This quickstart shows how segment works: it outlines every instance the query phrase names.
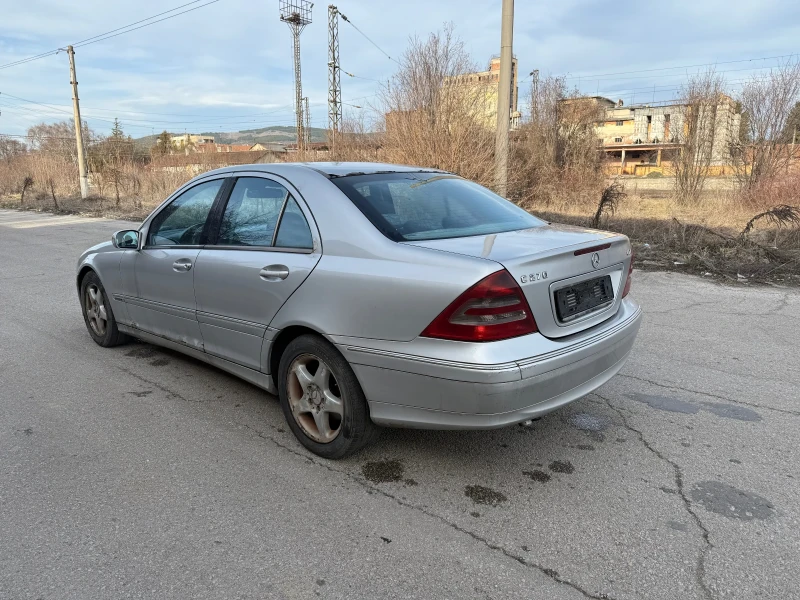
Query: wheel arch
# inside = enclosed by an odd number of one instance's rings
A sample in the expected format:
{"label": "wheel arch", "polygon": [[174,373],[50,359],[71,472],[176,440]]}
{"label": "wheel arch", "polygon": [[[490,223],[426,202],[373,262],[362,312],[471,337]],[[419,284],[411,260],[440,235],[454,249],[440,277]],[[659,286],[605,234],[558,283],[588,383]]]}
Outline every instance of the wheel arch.
{"label": "wheel arch", "polygon": [[77,277],[76,284],[79,295],[83,279],[85,278],[87,274],[91,272],[95,274],[99,278],[96,270],[88,265],[83,265],[79,270]]}
{"label": "wheel arch", "polygon": [[[290,343],[295,339],[303,335],[309,334],[318,336],[326,341],[340,354],[342,354],[331,339],[320,331],[306,325],[299,325],[295,324],[283,328],[272,342],[270,346],[267,362],[269,369],[269,376],[277,391],[278,388],[278,374],[280,362],[283,354]],[[354,371],[357,381],[361,384],[360,379]],[[348,363],[347,359],[342,355]]]}
{"label": "wheel arch", "polygon": [[288,345],[295,339],[306,334],[312,334],[327,339],[322,333],[312,328],[302,325],[292,325],[282,329],[271,343],[269,353],[268,362],[270,377],[277,391],[278,387],[278,372],[281,358]]}

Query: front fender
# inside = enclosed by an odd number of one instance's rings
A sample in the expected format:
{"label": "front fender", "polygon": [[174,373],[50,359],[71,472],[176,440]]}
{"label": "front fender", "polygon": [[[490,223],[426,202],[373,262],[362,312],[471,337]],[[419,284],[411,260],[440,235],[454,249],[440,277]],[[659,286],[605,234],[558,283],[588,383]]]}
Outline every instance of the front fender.
{"label": "front fender", "polygon": [[119,295],[122,290],[122,280],[120,270],[120,263],[125,250],[117,248],[109,241],[95,245],[83,252],[78,260],[76,274],[76,286],[79,294],[82,279],[89,270],[94,271],[99,278],[104,288],[113,312],[118,322],[125,323],[129,322],[126,308],[124,303],[115,299],[115,295]]}

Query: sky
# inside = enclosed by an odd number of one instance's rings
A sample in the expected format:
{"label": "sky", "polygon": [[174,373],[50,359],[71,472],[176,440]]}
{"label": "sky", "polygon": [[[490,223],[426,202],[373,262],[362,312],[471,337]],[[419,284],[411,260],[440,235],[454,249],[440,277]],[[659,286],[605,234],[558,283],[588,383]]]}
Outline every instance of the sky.
{"label": "sky", "polygon": [[[229,131],[294,124],[292,50],[289,27],[279,20],[279,0],[216,0],[200,0],[180,10],[197,9],[116,37],[75,48],[82,116],[97,133],[108,134],[116,117],[126,134],[139,137],[167,130],[175,133]],[[714,63],[734,95],[746,78],[765,73],[780,62],[800,59],[800,3],[795,0],[673,0],[621,3],[580,0],[516,0],[514,46],[521,74],[520,99],[529,94],[531,70],[538,69],[541,77],[560,74],[585,94],[622,98],[626,104],[674,100],[687,76]],[[186,4],[189,0],[71,0],[0,0],[0,134],[24,135],[30,125],[72,118],[68,56],[63,52],[4,69],[8,63],[54,50]],[[368,113],[377,92],[398,67],[387,55],[399,60],[413,35],[423,37],[451,22],[473,60],[484,69],[492,55],[499,53],[501,0],[338,0],[337,8],[382,49],[385,55],[348,23],[339,24],[341,68],[357,78],[342,74],[342,95],[346,114]],[[309,97],[312,126],[327,127],[327,3],[318,2],[301,40],[304,95]]]}

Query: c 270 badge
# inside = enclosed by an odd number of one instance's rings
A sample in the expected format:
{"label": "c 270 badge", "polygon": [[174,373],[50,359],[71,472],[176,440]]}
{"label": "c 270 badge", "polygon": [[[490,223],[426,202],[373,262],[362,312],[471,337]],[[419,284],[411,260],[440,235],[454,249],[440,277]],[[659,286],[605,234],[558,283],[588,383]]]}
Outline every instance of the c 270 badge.
{"label": "c 270 badge", "polygon": [[543,271],[539,273],[532,273],[529,275],[522,275],[520,278],[521,283],[534,282],[534,281],[547,279],[548,275],[547,271]]}

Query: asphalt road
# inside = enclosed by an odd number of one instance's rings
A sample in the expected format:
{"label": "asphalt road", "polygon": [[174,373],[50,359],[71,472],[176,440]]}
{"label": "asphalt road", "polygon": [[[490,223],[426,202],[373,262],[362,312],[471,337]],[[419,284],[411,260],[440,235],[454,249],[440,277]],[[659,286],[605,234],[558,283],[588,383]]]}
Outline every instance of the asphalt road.
{"label": "asphalt road", "polygon": [[474,433],[386,430],[377,444],[347,461],[329,462],[310,455],[294,440],[273,397],[214,368],[172,352],[139,343],[108,350],[92,343],[80,315],[74,280],[75,260],[82,250],[130,224],[0,210],[0,599],[208,598],[436,598],[627,599],[800,598],[800,291],[726,286],[675,274],[636,272],[633,293],[647,312],[634,352],[622,373],[594,394],[529,426]]}

